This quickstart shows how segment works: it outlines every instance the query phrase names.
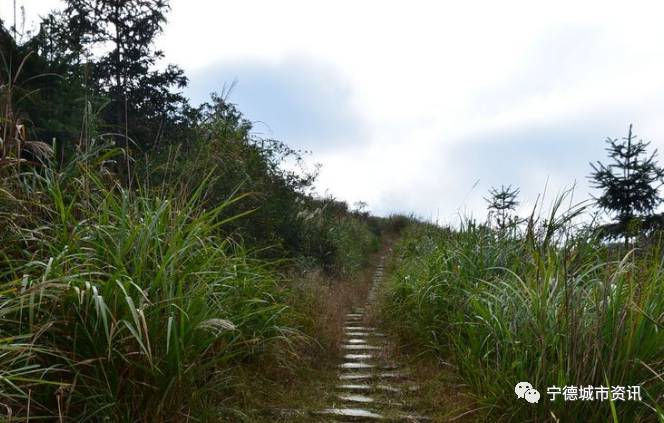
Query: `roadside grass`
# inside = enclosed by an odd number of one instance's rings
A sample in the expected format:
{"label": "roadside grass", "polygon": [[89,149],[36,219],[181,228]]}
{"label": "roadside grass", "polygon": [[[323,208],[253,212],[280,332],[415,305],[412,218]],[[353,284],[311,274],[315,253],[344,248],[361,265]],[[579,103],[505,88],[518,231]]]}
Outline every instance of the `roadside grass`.
{"label": "roadside grass", "polygon": [[[98,114],[86,96],[80,139],[71,143],[72,153],[55,158],[50,144],[28,140],[33,129],[17,105],[15,84],[28,57],[15,69],[3,69],[0,102],[2,110],[0,165],[0,420],[101,421],[237,421],[245,418],[252,398],[245,386],[281,386],[281,382],[317,373],[338,342],[343,315],[363,287],[354,279],[366,267],[368,256],[378,248],[380,219],[349,209],[346,203],[329,198],[320,200],[306,193],[315,174],[284,169],[284,163],[300,154],[279,141],[258,139],[250,133],[251,126],[232,105],[220,102],[208,113],[188,145],[149,151],[143,161],[132,158],[127,135],[99,133]],[[271,389],[263,404],[267,405],[281,392],[287,396],[288,390]],[[318,267],[346,278],[343,283],[322,275]],[[115,148],[116,141],[127,149]]]}
{"label": "roadside grass", "polygon": [[[661,243],[614,258],[615,254],[589,232],[571,223],[578,210],[559,213],[560,200],[542,224],[531,217],[526,233],[500,232],[467,221],[461,230],[443,229],[432,225],[413,224],[395,248],[383,311],[390,327],[416,348],[452,364],[472,394],[479,420],[506,421],[664,421],[661,404],[664,400],[664,268],[661,258]],[[641,385],[644,401],[609,402],[548,400],[546,386],[623,386]],[[513,388],[519,381],[528,381],[541,391],[542,399],[536,406],[516,400]]]}
{"label": "roadside grass", "polygon": [[[409,329],[407,324],[396,325],[394,319],[382,320],[386,315],[387,299],[390,294],[391,286],[387,282],[380,291],[379,300],[379,315],[375,316],[376,320],[374,324],[382,328],[390,337],[399,342],[388,342],[385,354],[392,361],[399,363],[410,371],[412,381],[417,389],[411,397],[410,406],[420,414],[426,416],[436,422],[466,422],[477,421],[477,413],[476,402],[468,386],[459,375],[453,365],[443,360],[441,356],[429,349],[423,349],[420,344],[421,338]],[[386,269],[386,280],[390,280],[392,273],[395,269],[393,260],[388,260],[388,265]],[[396,242],[395,249],[399,250],[400,243]],[[401,230],[405,229],[406,223]]]}
{"label": "roadside grass", "polygon": [[237,216],[224,216],[225,208],[242,197],[238,196],[206,210],[202,200],[206,181],[190,196],[161,197],[148,192],[127,190],[112,182],[105,167],[114,154],[102,148],[57,173],[47,168],[3,179],[3,191],[10,194],[1,211],[3,223],[12,228],[3,240],[0,294],[0,402],[15,419],[43,416],[82,421],[107,417],[113,420],[176,421],[193,418],[203,410],[217,408],[238,383],[232,369],[266,354],[277,362],[291,360],[297,345],[305,336],[295,328],[299,317],[287,304],[283,278],[269,264],[250,258],[239,243],[221,235],[220,227]]}
{"label": "roadside grass", "polygon": [[414,387],[414,391],[408,395],[408,406],[419,415],[425,416],[435,422],[464,422],[477,421],[475,400],[469,388],[451,365],[443,361],[429,351],[424,351],[415,343],[409,343],[406,334],[400,333],[401,337],[396,337],[389,323],[381,325],[379,321],[373,323],[383,328],[389,335],[388,339],[398,340],[388,342],[383,353],[391,362],[398,363],[402,368],[407,369],[410,375],[408,385]]}
{"label": "roadside grass", "polygon": [[[302,331],[310,336],[310,342],[298,344],[298,359],[278,367],[265,363],[244,367],[240,370],[244,384],[238,391],[235,399],[239,409],[248,410],[241,421],[252,422],[311,422],[313,417],[307,411],[328,408],[338,380],[338,367],[345,316],[355,307],[363,305],[371,284],[373,268],[369,265],[351,275],[331,276],[317,270],[309,270],[289,277],[293,284],[288,302],[302,318]],[[376,262],[381,251],[366,259],[370,264]]]}
{"label": "roadside grass", "polygon": [[422,415],[426,416],[437,422],[468,422],[477,420],[473,406],[474,402],[468,391],[468,386],[464,384],[456,372],[452,369],[431,356],[420,356],[409,353],[402,353],[401,357],[395,356],[397,360],[406,364],[412,373],[413,380],[419,384],[419,390],[413,396],[412,407]]}

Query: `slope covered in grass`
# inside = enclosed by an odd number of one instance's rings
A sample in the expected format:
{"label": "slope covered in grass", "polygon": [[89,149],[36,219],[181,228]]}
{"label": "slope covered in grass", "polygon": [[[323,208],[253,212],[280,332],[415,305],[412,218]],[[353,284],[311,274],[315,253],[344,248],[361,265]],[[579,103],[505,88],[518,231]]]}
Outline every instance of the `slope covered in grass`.
{"label": "slope covered in grass", "polygon": [[188,199],[125,190],[119,185],[102,181],[103,167],[93,170],[89,163],[77,162],[64,173],[47,172],[15,177],[14,193],[21,193],[20,198],[5,191],[3,221],[11,226],[3,239],[2,294],[0,298],[0,337],[2,385],[0,395],[16,415],[56,412],[78,420],[95,416],[110,416],[115,421],[145,416],[185,416],[200,408],[203,402],[218,400],[232,381],[230,370],[241,361],[266,352],[277,344],[282,355],[299,336],[292,326],[293,312],[285,304],[278,274],[266,264],[246,256],[242,246],[221,235],[218,229],[224,224],[224,210],[235,198],[206,211],[199,204],[204,185]]}
{"label": "slope covered in grass", "polygon": [[[0,260],[0,400],[15,417],[59,416],[74,421],[109,418],[113,421],[178,421],[193,417],[214,420],[225,414],[242,413],[227,401],[242,381],[235,369],[260,359],[278,367],[295,361],[299,344],[307,339],[305,317],[294,310],[300,307],[284,274],[285,263],[266,261],[246,252],[240,237],[230,235],[225,229],[233,221],[251,216],[228,213],[232,206],[244,200],[242,194],[213,204],[205,199],[215,179],[206,177],[194,191],[176,192],[172,189],[124,188],[111,171],[117,150],[98,148],[75,159],[60,172],[46,167],[19,173],[13,168],[3,176],[0,209],[2,240]],[[346,254],[367,255],[374,236],[356,253],[346,247]],[[330,223],[341,234],[345,227]]]}
{"label": "slope covered in grass", "polygon": [[[391,267],[392,271],[384,311],[391,323],[415,349],[425,349],[442,360],[450,361],[468,386],[477,403],[477,415],[479,419],[517,421],[554,419],[558,421],[657,421],[662,419],[664,352],[664,265],[661,259],[661,243],[617,255],[582,229],[571,227],[567,216],[556,217],[555,212],[544,226],[532,221],[525,232],[497,231],[471,222],[458,231],[424,224],[413,224],[396,248]],[[547,386],[641,386],[643,401],[609,402],[548,400]],[[519,381],[529,381],[542,393],[542,399],[536,406],[516,399],[513,388]]]}

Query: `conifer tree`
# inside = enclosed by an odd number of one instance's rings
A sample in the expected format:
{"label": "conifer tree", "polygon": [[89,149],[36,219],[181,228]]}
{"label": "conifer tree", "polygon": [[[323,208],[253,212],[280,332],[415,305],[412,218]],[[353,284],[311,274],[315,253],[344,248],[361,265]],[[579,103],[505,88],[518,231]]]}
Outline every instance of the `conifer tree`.
{"label": "conifer tree", "polygon": [[651,142],[636,139],[630,123],[627,137],[620,139],[607,139],[607,151],[611,161],[608,165],[600,162],[590,164],[593,170],[590,177],[594,188],[601,190],[601,195],[596,198],[597,206],[613,214],[618,227],[618,234],[624,235],[626,244],[628,244],[631,231],[630,227],[638,224],[642,218],[652,216],[656,207],[660,204],[662,200],[658,192],[664,172],[663,168],[659,166],[656,160],[657,150],[648,155],[647,149]]}
{"label": "conifer tree", "polygon": [[154,48],[155,37],[162,31],[169,5],[167,0],[66,0],[67,6],[65,10],[72,48],[87,56],[98,56],[94,62],[94,77],[101,91],[113,101],[107,110],[106,121],[116,126],[115,130],[122,133],[127,129],[131,137],[145,146],[157,143],[166,129],[177,124],[181,111],[187,107],[185,97],[173,90],[185,87],[188,81],[179,67],[171,65],[162,70],[155,70],[156,63],[165,56],[163,52]]}
{"label": "conifer tree", "polygon": [[519,203],[517,199],[519,192],[519,188],[513,188],[511,185],[507,186],[501,185],[501,188],[492,187],[489,191],[490,197],[485,199],[488,204],[489,215],[495,215],[496,222],[499,229],[504,229],[510,225],[512,219],[512,215]]}

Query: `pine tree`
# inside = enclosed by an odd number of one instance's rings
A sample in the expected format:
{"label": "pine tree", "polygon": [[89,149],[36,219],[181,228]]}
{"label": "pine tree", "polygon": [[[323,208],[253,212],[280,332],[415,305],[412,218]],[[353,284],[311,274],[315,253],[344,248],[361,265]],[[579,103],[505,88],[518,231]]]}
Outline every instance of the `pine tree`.
{"label": "pine tree", "polygon": [[620,139],[607,138],[607,152],[612,162],[607,165],[598,161],[597,164],[590,163],[593,171],[590,177],[594,188],[602,190],[602,194],[595,199],[598,206],[614,215],[618,229],[617,234],[624,235],[628,245],[631,232],[630,227],[637,225],[642,219],[653,215],[655,209],[662,201],[658,192],[664,173],[664,169],[659,166],[656,160],[657,150],[648,156],[647,147],[651,144],[642,140],[637,141],[630,124],[627,137]]}
{"label": "pine tree", "polygon": [[511,215],[516,209],[519,203],[518,199],[519,190],[518,188],[514,188],[510,185],[506,187],[503,184],[499,189],[494,187],[489,190],[490,198],[484,198],[488,205],[489,214],[490,216],[495,213],[495,217],[498,228],[502,230],[506,228],[510,225],[512,219]]}
{"label": "pine tree", "polygon": [[169,6],[167,0],[66,0],[67,6],[65,10],[72,48],[87,56],[99,56],[99,51],[105,51],[94,63],[93,78],[97,81],[100,91],[111,99],[112,103],[107,112],[106,120],[115,126],[115,132],[124,133],[127,129],[130,136],[145,146],[158,143],[165,130],[177,124],[182,110],[187,108],[186,99],[179,93],[172,91],[186,86],[187,80],[179,66],[169,65],[163,70],[154,70],[155,64],[165,56],[162,51],[154,49],[154,39],[161,32]]}

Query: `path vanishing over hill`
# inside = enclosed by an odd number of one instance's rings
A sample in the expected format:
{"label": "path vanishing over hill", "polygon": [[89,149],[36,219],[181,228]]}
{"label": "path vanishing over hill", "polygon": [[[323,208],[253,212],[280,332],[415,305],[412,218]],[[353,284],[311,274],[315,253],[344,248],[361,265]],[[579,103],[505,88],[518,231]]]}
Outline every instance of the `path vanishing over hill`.
{"label": "path vanishing over hill", "polygon": [[[418,372],[411,372],[404,357],[397,353],[396,343],[380,330],[379,295],[384,279],[384,255],[378,261],[368,281],[356,280],[357,284],[367,284],[365,289],[355,294],[363,297],[348,309],[338,323],[343,325],[338,352],[317,371],[289,380],[288,384],[293,385],[287,396],[291,397],[290,404],[262,411],[262,417],[272,422],[331,422],[342,421],[363,422],[375,421],[398,422],[424,422],[433,420],[418,413],[417,397],[421,395],[422,386],[427,383]],[[388,253],[389,248],[384,248],[383,253]]]}

